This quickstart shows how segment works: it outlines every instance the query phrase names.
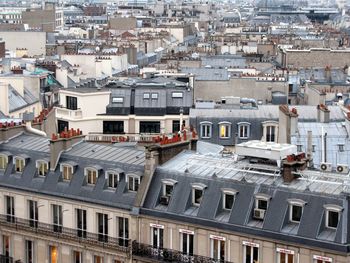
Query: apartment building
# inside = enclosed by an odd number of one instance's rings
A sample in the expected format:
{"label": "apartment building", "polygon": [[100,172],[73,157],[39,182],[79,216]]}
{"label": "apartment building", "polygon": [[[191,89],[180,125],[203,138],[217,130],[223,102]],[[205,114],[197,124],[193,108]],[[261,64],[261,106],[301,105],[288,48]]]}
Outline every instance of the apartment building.
{"label": "apartment building", "polygon": [[148,135],[177,133],[182,126],[189,127],[189,110],[192,105],[193,94],[189,82],[189,78],[183,77],[179,77],[184,81],[162,77],[157,78],[141,79],[132,79],[124,81],[111,82],[102,88],[91,87],[70,89],[61,89],[59,92],[61,107],[56,108],[57,125],[59,133],[66,128],[80,128],[93,140],[106,140],[111,141],[111,137],[120,136],[133,136],[141,134]]}

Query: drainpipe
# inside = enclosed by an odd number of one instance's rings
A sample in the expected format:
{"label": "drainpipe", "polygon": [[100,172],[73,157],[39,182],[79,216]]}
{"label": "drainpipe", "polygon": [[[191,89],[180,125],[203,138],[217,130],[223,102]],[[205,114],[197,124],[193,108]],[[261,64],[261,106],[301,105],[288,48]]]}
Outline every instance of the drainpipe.
{"label": "drainpipe", "polygon": [[325,161],[324,145],[324,129],[322,125],[321,130],[321,162],[324,163]]}
{"label": "drainpipe", "polygon": [[31,126],[31,121],[27,121],[26,124],[26,130],[30,133],[32,133],[40,136],[47,137],[47,134],[44,132],[40,130],[36,129]]}

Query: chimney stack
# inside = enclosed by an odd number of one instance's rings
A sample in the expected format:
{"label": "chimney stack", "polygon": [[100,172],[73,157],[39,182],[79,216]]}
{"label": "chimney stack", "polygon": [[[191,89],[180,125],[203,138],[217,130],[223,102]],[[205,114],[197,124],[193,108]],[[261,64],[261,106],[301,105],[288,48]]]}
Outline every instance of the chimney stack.
{"label": "chimney stack", "polygon": [[282,165],[282,175],[284,183],[288,184],[292,182],[295,179],[299,177],[297,176],[296,176],[294,172],[300,171],[306,169],[309,160],[305,155],[305,153],[300,153],[297,155],[288,155],[286,159],[283,160]]}
{"label": "chimney stack", "polygon": [[50,162],[51,170],[55,170],[57,166],[61,153],[72,148],[74,145],[82,141],[85,136],[81,134],[83,133],[78,129],[78,130],[71,129],[70,130],[66,130],[57,135],[52,133],[52,137],[50,141]]}
{"label": "chimney stack", "polygon": [[319,104],[317,107],[317,121],[323,123],[329,123],[330,119],[330,111],[327,106],[323,104]]}
{"label": "chimney stack", "polygon": [[281,143],[291,143],[291,136],[295,134],[297,134],[296,133],[298,129],[298,116],[297,109],[293,107],[290,111],[288,105],[280,105],[279,108],[279,138],[278,142]]}

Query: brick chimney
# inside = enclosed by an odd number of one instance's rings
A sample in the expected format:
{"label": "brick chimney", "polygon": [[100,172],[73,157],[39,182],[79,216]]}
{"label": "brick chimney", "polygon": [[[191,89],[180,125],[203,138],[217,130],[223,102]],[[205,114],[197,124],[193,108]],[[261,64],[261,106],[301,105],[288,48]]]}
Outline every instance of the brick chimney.
{"label": "brick chimney", "polygon": [[10,122],[0,123],[0,143],[9,141],[10,139],[17,136],[25,131],[25,125],[22,123],[16,123],[12,121]]}
{"label": "brick chimney", "polygon": [[280,105],[279,108],[279,139],[278,143],[291,143],[291,135],[293,135],[297,132],[298,126],[298,116],[297,109],[293,107],[290,111],[288,105]]}
{"label": "brick chimney", "polygon": [[62,153],[63,152],[70,149],[76,144],[82,141],[85,137],[79,129],[77,130],[72,129],[68,130],[66,128],[66,130],[57,135],[52,133],[52,137],[50,141],[50,164],[51,170],[55,170],[57,166],[59,158]]}
{"label": "brick chimney", "polygon": [[292,182],[295,179],[299,177],[293,173],[295,172],[300,171],[306,169],[309,160],[305,155],[305,153],[301,153],[297,155],[291,155],[287,156],[287,158],[282,161],[282,176],[284,183],[288,184]]}
{"label": "brick chimney", "polygon": [[317,121],[320,122],[325,123],[329,123],[330,119],[330,111],[327,106],[323,104],[319,104],[317,107]]}
{"label": "brick chimney", "polygon": [[11,70],[13,74],[18,74],[19,75],[23,74],[23,69],[19,66],[13,66]]}

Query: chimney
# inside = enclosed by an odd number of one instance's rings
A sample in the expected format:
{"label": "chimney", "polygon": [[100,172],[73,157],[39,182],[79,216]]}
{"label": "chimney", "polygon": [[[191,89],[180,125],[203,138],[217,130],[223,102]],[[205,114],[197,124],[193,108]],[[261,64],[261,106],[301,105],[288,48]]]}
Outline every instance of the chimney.
{"label": "chimney", "polygon": [[330,119],[330,111],[327,106],[323,104],[319,104],[317,107],[317,121],[323,123],[329,123]]}
{"label": "chimney", "polygon": [[81,134],[83,133],[78,129],[77,130],[71,129],[70,130],[64,129],[66,130],[57,135],[52,133],[52,137],[50,141],[50,162],[51,170],[55,170],[57,166],[61,153],[72,148],[74,145],[82,141],[85,136]]}
{"label": "chimney", "polygon": [[17,123],[13,121],[10,122],[0,123],[0,143],[3,142],[7,142],[12,138],[13,138],[19,135],[25,131],[25,125],[22,123]]}
{"label": "chimney", "polygon": [[297,134],[296,133],[298,129],[298,116],[297,109],[293,107],[290,111],[288,105],[280,105],[279,108],[279,133],[278,142],[281,143],[291,143],[291,136],[295,134]]}
{"label": "chimney", "polygon": [[285,184],[288,184],[299,177],[299,176],[294,173],[305,169],[306,169],[309,160],[305,155],[305,153],[300,153],[297,155],[288,155],[287,158],[282,161],[282,177]]}

